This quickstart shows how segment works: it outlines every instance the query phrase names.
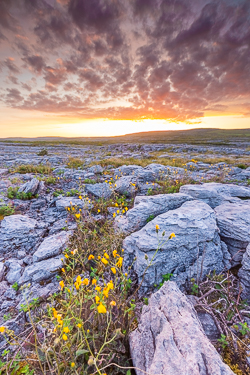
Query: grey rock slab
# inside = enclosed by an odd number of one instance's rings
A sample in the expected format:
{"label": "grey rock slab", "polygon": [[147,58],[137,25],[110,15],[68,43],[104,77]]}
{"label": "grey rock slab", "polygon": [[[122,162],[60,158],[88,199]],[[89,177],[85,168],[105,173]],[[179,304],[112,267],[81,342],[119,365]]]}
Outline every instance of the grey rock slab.
{"label": "grey rock slab", "polygon": [[213,341],[217,341],[221,336],[220,332],[217,327],[214,319],[209,313],[201,311],[198,311],[197,313],[199,320],[201,323],[205,333],[209,340]]}
{"label": "grey rock slab", "polygon": [[130,198],[132,196],[135,194],[137,182],[136,177],[132,176],[124,176],[120,178],[115,182],[115,186],[114,190],[119,194],[124,195]]}
{"label": "grey rock slab", "polygon": [[5,267],[4,262],[0,262],[0,282],[3,280]]}
{"label": "grey rock slab", "polygon": [[107,183],[103,182],[105,183],[87,184],[85,184],[85,188],[86,192],[91,194],[96,197],[99,198],[109,199],[113,193],[112,186]]}
{"label": "grey rock slab", "polygon": [[73,232],[69,231],[62,231],[62,232],[52,235],[46,238],[41,244],[37,250],[33,255],[33,261],[36,262],[53,257],[60,254],[66,247],[68,243],[69,239]]}
{"label": "grey rock slab", "polygon": [[105,170],[100,166],[102,165],[95,165],[91,167],[86,170],[90,173],[99,174],[103,172]]}
{"label": "grey rock slab", "polygon": [[12,262],[11,264],[10,262],[9,270],[6,277],[7,281],[11,284],[15,284],[13,283],[18,282],[21,276],[22,269],[21,265],[16,262]]}
{"label": "grey rock slab", "polygon": [[250,198],[250,188],[242,186],[227,184],[216,183],[212,182],[213,183],[205,183],[201,185],[185,185],[181,186],[180,191],[181,193],[190,195],[197,199],[202,200],[213,208],[224,203],[231,202],[233,203],[239,201],[240,203],[240,198]]}
{"label": "grey rock slab", "polygon": [[55,204],[58,211],[66,211],[64,210],[68,207],[74,206],[82,209],[86,208],[90,208],[90,204],[89,203],[86,199],[82,199],[70,197],[64,197],[57,200],[56,200]]}
{"label": "grey rock slab", "polygon": [[38,191],[40,181],[38,179],[34,178],[32,180],[26,183],[20,187],[18,191],[21,192],[27,193],[36,194],[37,189]]}
{"label": "grey rock slab", "polygon": [[[201,201],[189,201],[184,203],[181,207],[167,212],[158,216],[147,224],[140,230],[125,238],[123,243],[124,253],[124,267],[126,270],[132,265],[140,283],[146,270],[141,289],[141,294],[148,292],[156,284],[158,285],[162,280],[162,275],[172,273],[174,279],[184,290],[190,278],[203,278],[211,271],[221,272],[224,268],[224,249],[222,248],[214,211],[205,203]],[[167,240],[171,233],[175,233],[175,237],[170,240]],[[152,259],[154,255],[153,264],[147,269],[149,263]],[[156,232],[156,224],[160,226],[159,233]],[[165,232],[165,236],[161,237],[163,232]]]}
{"label": "grey rock slab", "polygon": [[243,288],[242,295],[243,299],[247,299],[248,303],[250,303],[250,243],[247,247],[242,259],[242,266],[238,272],[238,276],[240,280],[241,284]]}
{"label": "grey rock slab", "polygon": [[126,212],[126,216],[121,217],[117,217],[115,221],[116,226],[122,231],[126,233],[130,233],[136,231],[140,229],[147,224],[147,220],[151,219],[161,214],[180,207],[184,202],[194,200],[194,198],[185,194],[177,193],[175,194],[161,194],[153,196],[136,196],[134,203],[134,207]]}
{"label": "grey rock slab", "polygon": [[117,174],[118,177],[132,175],[136,175],[140,172],[143,172],[143,167],[136,165],[124,165],[120,167],[115,169],[114,172],[114,176],[116,176]]}
{"label": "grey rock slab", "polygon": [[3,254],[9,252],[13,253],[19,251],[34,252],[46,231],[46,224],[42,222],[39,222],[34,219],[32,219],[25,215],[18,214],[5,217],[0,223],[0,254]]}
{"label": "grey rock slab", "polygon": [[203,375],[207,374],[212,375],[233,375],[233,373],[227,365],[222,361],[221,357],[204,333],[202,326],[192,305],[180,291],[175,283],[170,281],[164,283],[161,289],[152,295],[149,300],[148,306],[143,307],[140,323],[137,329],[130,334],[130,350],[133,362],[137,375],[143,375],[146,373],[152,375]]}
{"label": "grey rock slab", "polygon": [[219,206],[215,208],[215,212],[219,229],[220,229],[220,235],[223,240],[227,245],[229,252],[233,258],[232,265],[240,264],[242,256],[245,251],[247,246],[250,241],[250,201],[241,201],[238,203],[226,203]]}
{"label": "grey rock slab", "polygon": [[49,279],[54,276],[59,269],[63,267],[63,263],[60,256],[58,257],[52,258],[31,264],[31,265],[26,267],[23,274],[18,282],[20,286],[21,285],[28,282],[35,282],[37,283],[41,281]]}

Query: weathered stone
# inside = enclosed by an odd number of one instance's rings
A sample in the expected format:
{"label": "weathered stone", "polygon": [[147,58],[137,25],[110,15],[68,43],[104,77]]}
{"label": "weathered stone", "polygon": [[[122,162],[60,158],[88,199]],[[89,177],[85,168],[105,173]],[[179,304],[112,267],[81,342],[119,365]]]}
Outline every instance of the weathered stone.
{"label": "weathered stone", "polygon": [[62,231],[62,232],[52,235],[46,238],[41,244],[37,250],[33,255],[33,261],[36,262],[56,256],[60,254],[66,247],[69,240],[70,235],[72,235],[72,232],[70,232]]}
{"label": "weathered stone", "polygon": [[6,277],[7,281],[11,284],[15,284],[13,283],[18,282],[21,276],[21,274],[22,268],[20,264],[16,262],[11,262],[9,266],[9,270]]}
{"label": "weathered stone", "polygon": [[103,167],[102,169],[101,165],[95,165],[91,167],[86,170],[90,173],[99,174],[103,172]]}
{"label": "weathered stone", "polygon": [[130,334],[130,349],[134,367],[136,367],[136,375],[143,375],[146,373],[153,375],[203,375],[207,374],[212,375],[234,375],[228,366],[224,363],[214,347],[205,335],[201,324],[198,319],[195,311],[193,307],[188,301],[185,295],[181,293],[176,284],[170,281],[164,283],[161,289],[150,297],[148,306],[144,306],[141,317],[141,321],[137,329]]}
{"label": "weathered stone", "polygon": [[0,283],[3,279],[5,267],[4,262],[0,262]]}
{"label": "weathered stone", "polygon": [[89,184],[85,184],[85,188],[86,192],[91,194],[96,197],[99,198],[109,199],[111,197],[112,193],[112,186],[107,183],[103,182],[105,183]]}
{"label": "weathered stone", "polygon": [[250,201],[242,201],[238,203],[226,203],[215,208],[215,212],[219,229],[220,229],[220,235],[224,242],[227,244],[228,250],[233,258],[231,264],[234,265],[240,264],[243,255],[250,240]]}
{"label": "weathered stone", "polygon": [[114,170],[114,176],[119,176],[117,177],[132,175],[136,176],[138,173],[143,172],[143,168],[141,166],[135,165],[124,165],[120,167],[119,167]]}
{"label": "weathered stone", "polygon": [[205,183],[201,185],[185,185],[181,186],[180,191],[181,193],[190,195],[196,199],[201,200],[205,202],[213,208],[217,207],[219,205],[229,202],[234,203],[240,202],[240,198],[250,198],[250,188],[245,187],[241,186],[226,184],[216,183]]}
{"label": "weathered stone", "polygon": [[184,202],[193,200],[193,197],[183,194],[177,193],[175,194],[161,194],[153,196],[136,196],[134,203],[134,207],[126,212],[126,216],[117,217],[115,222],[117,227],[122,231],[126,233],[130,233],[138,230],[145,226],[147,222],[151,220],[157,216],[161,214],[180,207]]}
{"label": "weathered stone", "polygon": [[238,276],[240,280],[242,287],[243,287],[242,296],[243,299],[247,299],[248,302],[250,302],[250,244],[248,244],[248,245],[242,259],[242,266],[238,272]]}
{"label": "weathered stone", "polygon": [[114,190],[119,194],[124,195],[129,198],[135,195],[136,188],[137,182],[136,177],[132,176],[124,176],[122,177],[116,181]]}
{"label": "weathered stone", "polygon": [[57,200],[56,200],[55,204],[58,211],[66,211],[64,210],[68,207],[77,207],[82,209],[85,208],[89,208],[90,206],[89,202],[85,199],[82,199],[70,197],[64,197]]}
{"label": "weathered stone", "polygon": [[38,246],[40,241],[42,237],[46,231],[46,227],[45,223],[41,222],[37,222],[36,220],[32,219],[27,216],[18,214],[19,215],[15,215],[7,216],[0,222],[0,254],[4,254],[8,252],[13,254],[20,250],[28,252],[34,252]]}
{"label": "weathered stone", "polygon": [[38,179],[34,178],[32,180],[26,183],[19,188],[18,192],[28,193],[32,193],[30,194],[35,195],[39,187],[39,185],[40,181]]}
{"label": "weathered stone", "polygon": [[197,313],[199,320],[201,323],[205,333],[209,340],[213,341],[217,341],[221,336],[220,332],[217,327],[214,319],[209,313],[201,311],[198,311]]}
{"label": "weathered stone", "polygon": [[8,173],[8,169],[0,169],[0,176],[6,175]]}
{"label": "weathered stone", "polygon": [[[136,257],[133,268],[137,275],[140,284],[144,273],[146,271],[143,281],[141,293],[145,293],[156,284],[158,285],[162,280],[162,275],[172,273],[173,275],[172,279],[184,288],[191,277],[203,277],[213,270],[219,272],[224,269],[224,256],[223,252],[226,248],[222,248],[215,216],[214,212],[206,203],[199,201],[190,201],[184,203],[180,208],[170,211],[158,216],[139,231],[132,234],[124,239],[123,243],[124,253],[124,265],[126,270],[131,265]],[[171,240],[167,240],[171,233],[175,233],[175,237]],[[160,226],[159,234],[156,233],[156,224]],[[153,264],[146,270],[154,255]],[[161,237],[163,232],[165,232],[165,236]],[[155,254],[157,249],[159,249],[156,255]]]}
{"label": "weathered stone", "polygon": [[37,282],[37,283],[43,280],[46,280],[54,276],[57,270],[58,271],[63,265],[60,255],[59,257],[52,258],[38,262],[26,267],[23,274],[18,282],[20,285],[24,283],[31,282]]}

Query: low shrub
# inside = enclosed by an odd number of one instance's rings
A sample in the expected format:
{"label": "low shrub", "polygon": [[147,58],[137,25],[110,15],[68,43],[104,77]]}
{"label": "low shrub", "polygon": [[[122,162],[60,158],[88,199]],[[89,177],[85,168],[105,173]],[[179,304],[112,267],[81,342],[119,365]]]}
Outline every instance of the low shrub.
{"label": "low shrub", "polygon": [[16,188],[10,187],[9,186],[7,193],[7,197],[10,199],[31,200],[29,199],[38,198],[38,195],[34,195],[30,192],[27,193],[23,192],[19,192],[19,187],[14,187]]}
{"label": "low shrub", "polygon": [[30,173],[49,174],[50,174],[53,170],[49,164],[45,165],[40,164],[38,165],[34,165],[31,164],[27,165],[21,165],[15,168],[13,172],[23,174]]}

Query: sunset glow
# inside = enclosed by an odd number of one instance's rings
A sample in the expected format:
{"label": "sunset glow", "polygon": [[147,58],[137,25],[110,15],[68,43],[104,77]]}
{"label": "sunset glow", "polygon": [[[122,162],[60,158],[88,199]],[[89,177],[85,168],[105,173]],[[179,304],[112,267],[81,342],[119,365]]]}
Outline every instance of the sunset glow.
{"label": "sunset glow", "polygon": [[196,0],[189,2],[182,0],[136,0],[132,2],[116,0],[45,0],[35,1],[27,0],[13,1],[1,0],[0,8],[0,138],[20,136],[107,136],[154,130],[179,130],[201,127],[250,128],[250,69],[249,41],[250,25],[249,21],[250,3],[242,0],[223,0],[216,3],[209,0]]}

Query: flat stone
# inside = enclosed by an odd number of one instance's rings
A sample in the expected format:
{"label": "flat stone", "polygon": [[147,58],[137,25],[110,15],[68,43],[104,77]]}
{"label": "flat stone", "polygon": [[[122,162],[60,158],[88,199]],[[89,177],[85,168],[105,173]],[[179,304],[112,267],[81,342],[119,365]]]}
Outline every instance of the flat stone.
{"label": "flat stone", "polygon": [[33,261],[36,262],[53,257],[60,254],[66,247],[69,240],[70,235],[72,235],[72,232],[66,231],[62,231],[62,232],[52,235],[46,238],[41,244],[37,250],[33,255]]}
{"label": "flat stone", "polygon": [[70,197],[64,197],[57,200],[56,200],[55,204],[58,211],[66,211],[64,210],[68,207],[77,207],[82,209],[85,208],[89,208],[90,206],[90,205],[86,199],[82,199]]}
{"label": "flat stone", "polygon": [[116,225],[122,232],[129,233],[136,231],[140,229],[147,224],[147,222],[159,215],[174,209],[178,208],[187,201],[194,200],[191,196],[185,194],[177,193],[175,194],[161,194],[153,196],[136,196],[134,203],[134,207],[126,212],[126,216],[118,217],[116,218],[115,223]]}
{"label": "flat stone", "polygon": [[204,333],[202,326],[198,319],[194,308],[187,299],[180,291],[175,283],[169,281],[164,283],[161,289],[152,295],[149,299],[148,306],[143,307],[140,324],[137,329],[130,334],[130,352],[137,375],[151,374],[164,375],[199,375],[203,374],[216,375],[233,375],[233,373],[227,365],[223,362],[221,357]]}
{"label": "flat stone", "polygon": [[38,262],[26,267],[23,274],[18,282],[20,286],[21,285],[28,282],[35,282],[37,283],[41,281],[49,279],[54,276],[59,269],[63,267],[63,263],[60,256],[58,257],[52,258]]}
{"label": "flat stone", "polygon": [[96,197],[99,198],[109,199],[111,196],[113,192],[112,190],[112,186],[107,183],[103,182],[105,183],[89,184],[85,184],[85,188],[86,192],[91,194]]}
{"label": "flat stone", "polygon": [[234,203],[240,202],[240,198],[250,198],[250,188],[242,186],[227,184],[216,183],[205,183],[201,185],[185,185],[181,186],[180,191],[181,193],[190,195],[196,199],[202,200],[213,208],[218,207],[216,206],[229,202]]}

